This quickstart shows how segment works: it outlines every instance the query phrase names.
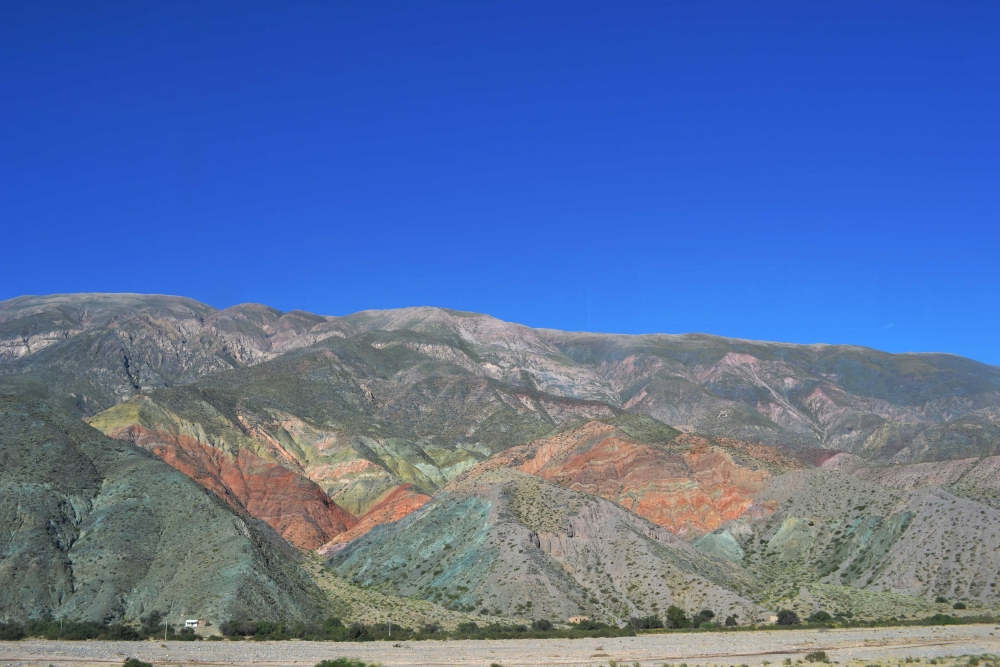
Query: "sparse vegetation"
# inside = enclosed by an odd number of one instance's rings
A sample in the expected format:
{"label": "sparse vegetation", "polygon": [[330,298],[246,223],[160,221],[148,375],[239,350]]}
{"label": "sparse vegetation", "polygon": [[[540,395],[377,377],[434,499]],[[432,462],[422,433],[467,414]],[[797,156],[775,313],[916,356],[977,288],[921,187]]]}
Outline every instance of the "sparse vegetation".
{"label": "sparse vegetation", "polygon": [[0,623],[0,640],[17,640],[29,637],[34,637],[52,640],[82,640],[99,639],[123,641],[131,641],[158,637],[163,638],[166,629],[166,639],[172,641],[189,641],[203,638],[194,634],[193,630],[173,627],[165,627],[161,621],[162,615],[154,611],[136,626],[118,622],[102,623],[91,621],[57,620],[50,617],[29,621],[23,624],[13,623]]}
{"label": "sparse vegetation", "polygon": [[347,658],[338,658],[333,660],[325,660],[316,664],[315,667],[380,667],[377,665],[363,662],[359,660]]}

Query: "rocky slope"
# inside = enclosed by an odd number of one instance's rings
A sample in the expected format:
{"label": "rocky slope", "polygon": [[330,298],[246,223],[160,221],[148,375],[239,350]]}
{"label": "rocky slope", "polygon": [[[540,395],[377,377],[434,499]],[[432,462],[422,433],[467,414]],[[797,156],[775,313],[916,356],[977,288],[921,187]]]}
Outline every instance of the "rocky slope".
{"label": "rocky slope", "polygon": [[955,496],[935,485],[909,490],[889,488],[837,470],[816,469],[790,472],[773,478],[754,498],[776,510],[767,517],[741,517],[694,543],[704,551],[737,562],[770,586],[766,604],[812,610],[808,585],[814,583],[931,599],[941,596],[950,599],[972,600],[995,606],[1000,600],[1000,511],[981,503]]}
{"label": "rocky slope", "polygon": [[[225,369],[250,367],[323,341],[352,340],[402,360],[409,352],[452,369],[460,378],[398,377],[380,392],[389,396],[407,378],[415,391],[448,386],[453,400],[469,392],[488,407],[491,396],[523,414],[505,429],[481,434],[491,452],[537,434],[541,424],[562,423],[569,417],[600,417],[621,409],[648,414],[683,431],[800,448],[818,447],[855,453],[869,458],[915,462],[997,454],[1000,369],[947,354],[890,354],[853,346],[776,344],[700,335],[624,335],[580,334],[533,329],[486,316],[432,308],[369,311],[343,317],[324,317],[296,311],[284,313],[252,303],[220,311],[184,298],[134,295],[66,295],[20,298],[0,303],[0,373],[31,373],[42,376],[60,398],[85,414],[94,414],[138,393],[194,381]],[[434,433],[441,420],[424,421],[413,403],[398,402],[384,415]],[[434,398],[417,393],[416,404]]]}
{"label": "rocky slope", "polygon": [[189,479],[138,447],[111,439],[48,404],[40,388],[12,387],[0,387],[0,620],[35,618],[46,615],[90,620],[134,619],[156,608],[173,620],[192,615],[215,618],[243,615],[261,618],[308,618],[322,608],[322,595],[299,565],[301,557],[265,525],[246,515],[239,515]]}
{"label": "rocky slope", "polygon": [[758,515],[770,511],[753,498],[774,473],[802,467],[799,462],[769,447],[728,440],[718,440],[680,433],[650,418],[636,415],[624,415],[615,419],[593,421],[494,456],[484,465],[490,467],[511,467],[587,494],[613,501],[681,537],[701,535],[747,513]]}
{"label": "rocky slope", "polygon": [[735,566],[703,555],[665,529],[648,522],[610,502],[573,491],[509,468],[483,467],[452,484],[419,509],[398,522],[378,527],[333,553],[328,564],[333,571],[365,587],[379,587],[401,594],[435,601],[450,608],[490,615],[523,616],[561,620],[580,613],[619,623],[632,615],[662,612],[672,603],[698,609],[709,607],[750,617],[757,609],[750,599],[755,583]]}
{"label": "rocky slope", "polygon": [[294,545],[302,549],[314,549],[357,524],[356,518],[333,502],[323,489],[295,468],[281,464],[297,463],[278,442],[264,440],[270,446],[264,457],[255,450],[257,443],[244,447],[239,446],[239,438],[229,447],[225,441],[215,442],[206,436],[200,423],[191,422],[165,410],[145,397],[139,397],[133,401],[122,404],[91,419],[91,424],[113,438],[127,441],[150,450],[164,461],[201,484],[237,510],[263,520]]}
{"label": "rocky slope", "polygon": [[1000,456],[962,459],[940,462],[903,465],[875,464],[850,454],[840,453],[823,463],[824,468],[848,472],[860,478],[888,487],[907,490],[935,486],[941,487],[955,495],[984,503],[1000,510]]}

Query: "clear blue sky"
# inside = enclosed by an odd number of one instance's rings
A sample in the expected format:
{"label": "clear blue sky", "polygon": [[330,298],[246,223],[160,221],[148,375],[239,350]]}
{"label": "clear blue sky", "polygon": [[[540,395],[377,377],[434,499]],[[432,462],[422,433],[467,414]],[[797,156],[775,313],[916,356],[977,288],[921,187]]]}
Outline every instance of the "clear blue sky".
{"label": "clear blue sky", "polygon": [[482,312],[535,326],[614,332],[702,332],[781,341],[857,343],[891,351],[948,351],[1000,365],[1000,2],[536,2],[243,2],[3,3],[0,13],[0,298],[56,292],[123,291],[183,294],[223,308],[247,300],[329,314],[413,305],[434,305]]}

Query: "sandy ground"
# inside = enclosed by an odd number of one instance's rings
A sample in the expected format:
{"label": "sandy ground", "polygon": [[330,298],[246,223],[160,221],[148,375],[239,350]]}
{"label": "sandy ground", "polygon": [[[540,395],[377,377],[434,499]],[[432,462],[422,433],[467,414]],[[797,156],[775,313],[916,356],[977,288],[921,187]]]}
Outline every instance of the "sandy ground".
{"label": "sandy ground", "polygon": [[257,665],[269,667],[310,666],[322,660],[345,656],[390,666],[436,667],[501,665],[508,667],[552,665],[607,665],[613,659],[630,667],[637,662],[646,667],[685,662],[691,665],[763,665],[766,661],[778,667],[785,658],[800,659],[805,653],[824,649],[831,659],[845,665],[920,658],[922,667],[929,659],[969,654],[1000,653],[1000,630],[991,624],[970,626],[704,633],[646,635],[632,638],[470,641],[448,641],[345,643],[307,642],[113,642],[103,641],[69,642],[34,640],[0,643],[0,665],[105,666],[122,663],[127,655],[160,665]]}

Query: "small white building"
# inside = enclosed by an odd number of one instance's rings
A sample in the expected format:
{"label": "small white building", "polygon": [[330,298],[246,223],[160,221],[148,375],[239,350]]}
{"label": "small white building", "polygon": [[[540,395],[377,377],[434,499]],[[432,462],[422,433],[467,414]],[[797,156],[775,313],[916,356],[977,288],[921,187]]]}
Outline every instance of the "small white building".
{"label": "small white building", "polygon": [[184,628],[197,628],[202,626],[206,623],[204,621],[197,619],[189,619],[184,621]]}

